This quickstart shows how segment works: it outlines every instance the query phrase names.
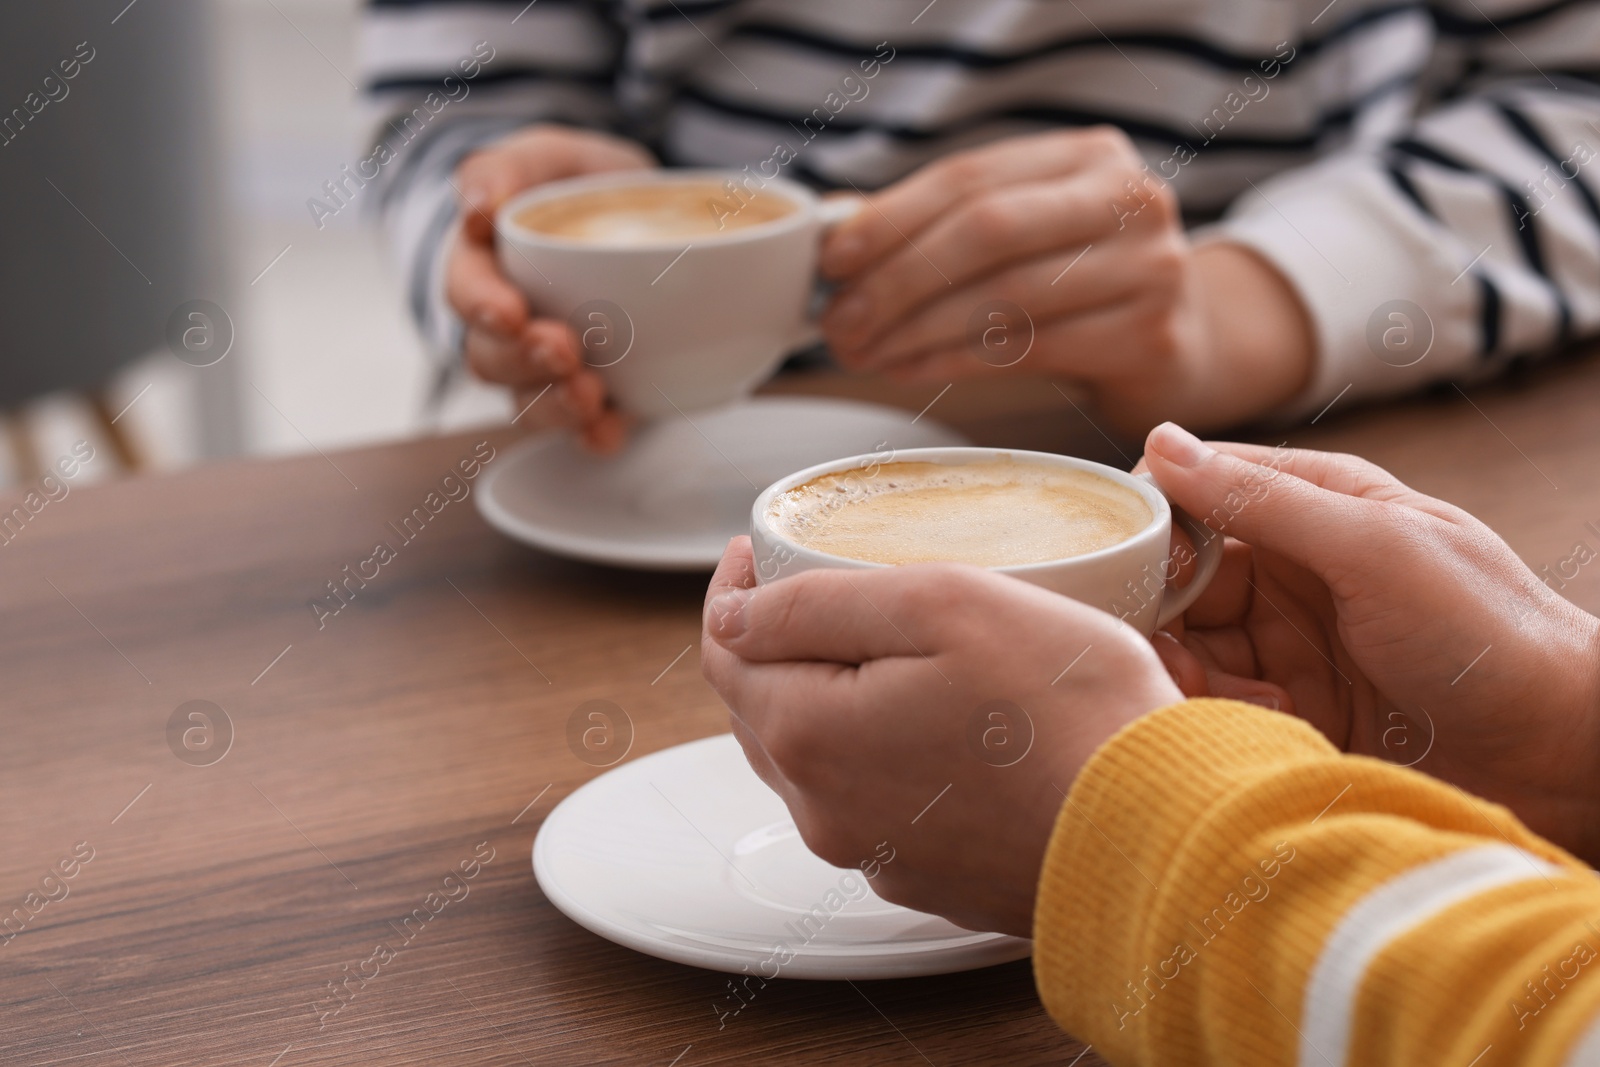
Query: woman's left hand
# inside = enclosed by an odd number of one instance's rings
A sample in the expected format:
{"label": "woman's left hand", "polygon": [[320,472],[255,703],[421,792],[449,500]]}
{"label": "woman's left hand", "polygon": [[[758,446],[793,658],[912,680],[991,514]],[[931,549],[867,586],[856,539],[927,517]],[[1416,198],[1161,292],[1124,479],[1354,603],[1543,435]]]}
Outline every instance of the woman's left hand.
{"label": "woman's left hand", "polygon": [[841,287],[822,321],[826,340],[844,365],[909,381],[942,383],[983,374],[1047,375],[1083,383],[1105,414],[1127,432],[1142,432],[1165,418],[1200,427],[1223,426],[1264,414],[1294,396],[1309,378],[1313,357],[1312,327],[1296,293],[1274,266],[1243,246],[1219,241],[1196,248],[1187,240],[1176,196],[1146,165],[1125,133],[1107,125],[1007,139],[939,159],[867,199],[865,208],[833,230],[823,245],[822,270]]}
{"label": "woman's left hand", "polygon": [[754,769],[785,801],[807,847],[831,864],[852,868],[875,857],[885,841],[895,857],[880,867],[873,886],[885,898],[970,928],[1031,936],[1035,892],[1046,847],[1066,793],[1088,757],[1117,730],[1145,713],[1183,698],[1147,641],[1110,615],[1003,575],[965,565],[933,564],[856,571],[812,570],[755,589],[750,542],[742,537],[731,543],[707,591],[702,652],[704,674],[732,711],[732,727]]}

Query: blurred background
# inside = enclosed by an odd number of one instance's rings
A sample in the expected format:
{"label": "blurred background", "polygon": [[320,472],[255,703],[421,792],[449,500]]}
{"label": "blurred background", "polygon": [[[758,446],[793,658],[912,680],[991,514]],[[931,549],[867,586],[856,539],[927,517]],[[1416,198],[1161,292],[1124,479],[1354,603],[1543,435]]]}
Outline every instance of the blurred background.
{"label": "blurred background", "polygon": [[[429,401],[437,375],[402,305],[398,281],[375,224],[359,210],[342,210],[318,229],[306,204],[343,165],[359,159],[374,127],[357,90],[356,0],[96,0],[82,4],[32,4],[8,14],[8,41],[0,42],[0,117],[10,117],[0,149],[0,226],[10,250],[0,256],[0,357],[0,445],[0,486],[27,481],[30,464],[49,464],[83,438],[112,455],[125,442],[143,469],[167,469],[227,455],[264,455],[353,446],[422,432],[502,420],[510,414],[506,396],[461,377],[438,404]],[[176,358],[163,337],[170,314],[192,299],[222,307],[234,329],[233,347],[220,362],[201,368]],[[81,41],[94,56],[66,81],[57,65],[72,60]],[[81,481],[117,476],[120,464],[95,462]],[[131,98],[127,85],[155,85],[148,98]]]}

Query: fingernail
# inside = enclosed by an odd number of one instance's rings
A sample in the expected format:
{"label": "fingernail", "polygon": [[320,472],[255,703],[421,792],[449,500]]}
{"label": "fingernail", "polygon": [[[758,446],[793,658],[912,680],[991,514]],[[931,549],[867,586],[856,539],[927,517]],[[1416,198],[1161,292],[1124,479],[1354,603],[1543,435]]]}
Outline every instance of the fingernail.
{"label": "fingernail", "polygon": [[548,344],[541,342],[533,345],[529,350],[528,356],[530,361],[538,371],[548,369],[552,356],[552,352]]}
{"label": "fingernail", "polygon": [[824,252],[822,267],[825,274],[836,277],[850,273],[865,250],[865,241],[857,234],[843,234],[830,239]]}
{"label": "fingernail", "polygon": [[1268,694],[1261,694],[1244,697],[1244,702],[1250,703],[1270,710],[1279,711],[1281,710],[1280,702],[1276,696]]}
{"label": "fingernail", "polygon": [[489,201],[488,190],[480,186],[468,186],[462,189],[461,195],[464,205],[473,211],[485,212]]}
{"label": "fingernail", "polygon": [[1177,638],[1167,630],[1157,630],[1154,635],[1154,639],[1162,639],[1175,645],[1181,645]]}
{"label": "fingernail", "polygon": [[487,310],[482,310],[473,316],[474,323],[488,332],[505,333],[504,325],[497,315]]}
{"label": "fingernail", "polygon": [[865,322],[870,312],[870,304],[866,297],[860,294],[851,294],[840,299],[829,316],[831,324],[837,328],[848,332],[853,331]]}
{"label": "fingernail", "polygon": [[1172,422],[1164,422],[1151,433],[1150,442],[1153,448],[1160,456],[1181,467],[1194,468],[1215,454],[1214,450],[1190,433]]}
{"label": "fingernail", "polygon": [[732,639],[743,633],[747,629],[746,606],[751,594],[751,590],[739,590],[721,594],[712,599],[708,607],[708,626],[714,637],[721,639]]}

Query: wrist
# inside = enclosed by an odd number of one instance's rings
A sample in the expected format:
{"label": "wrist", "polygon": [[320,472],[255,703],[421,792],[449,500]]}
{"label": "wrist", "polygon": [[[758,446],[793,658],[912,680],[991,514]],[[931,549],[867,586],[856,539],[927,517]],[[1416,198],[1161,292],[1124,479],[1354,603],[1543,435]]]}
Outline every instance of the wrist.
{"label": "wrist", "polygon": [[1468,773],[1441,775],[1468,790],[1509,806],[1530,829],[1593,866],[1600,867],[1600,620],[1541,585],[1536,588],[1543,600],[1536,614],[1523,616],[1537,624],[1518,631],[1522,640],[1508,649],[1513,662],[1521,660],[1522,668],[1508,675],[1509,684],[1493,696],[1505,720],[1494,740],[1492,763],[1477,759]]}
{"label": "wrist", "polygon": [[1600,867],[1600,619],[1574,607],[1574,631],[1567,673],[1573,677],[1572,691],[1564,704],[1571,721],[1570,736],[1577,752],[1581,754],[1579,766],[1575,770],[1580,814],[1572,846],[1574,853],[1591,866]]}
{"label": "wrist", "polygon": [[1196,428],[1226,425],[1263,417],[1296,397],[1310,382],[1315,356],[1314,334],[1309,314],[1289,281],[1271,264],[1249,248],[1228,242],[1212,242],[1195,250],[1195,269],[1208,340],[1203,350],[1207,415],[1192,420]]}
{"label": "wrist", "polygon": [[1229,242],[1211,242],[1192,251],[1185,296],[1179,299],[1189,310],[1176,312],[1178,341],[1166,365],[1154,371],[1142,366],[1129,381],[1102,381],[1096,395],[1104,412],[1123,431],[1140,435],[1160,421],[1171,420],[1198,431],[1215,430],[1261,418],[1289,402],[1310,383],[1315,357],[1315,339],[1309,315],[1289,281],[1271,264],[1251,250]]}

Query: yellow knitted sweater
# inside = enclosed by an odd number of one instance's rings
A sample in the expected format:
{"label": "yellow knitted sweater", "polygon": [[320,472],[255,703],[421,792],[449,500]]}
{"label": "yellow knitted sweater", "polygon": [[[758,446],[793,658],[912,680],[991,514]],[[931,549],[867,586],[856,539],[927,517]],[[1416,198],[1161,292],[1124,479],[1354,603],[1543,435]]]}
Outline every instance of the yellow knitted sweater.
{"label": "yellow knitted sweater", "polygon": [[1327,1067],[1399,1065],[1600,1064],[1600,878],[1577,860],[1528,831],[1505,809],[1422,775],[1372,759],[1343,755],[1300,720],[1233,701],[1199,699],[1165,708],[1127,727],[1102,747],[1083,769],[1059,815],[1042,873],[1035,920],[1035,971],[1041,995],[1053,1018],[1114,1064],[1297,1064]]}

